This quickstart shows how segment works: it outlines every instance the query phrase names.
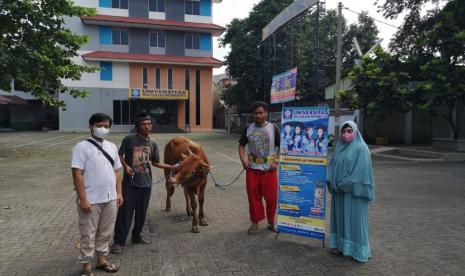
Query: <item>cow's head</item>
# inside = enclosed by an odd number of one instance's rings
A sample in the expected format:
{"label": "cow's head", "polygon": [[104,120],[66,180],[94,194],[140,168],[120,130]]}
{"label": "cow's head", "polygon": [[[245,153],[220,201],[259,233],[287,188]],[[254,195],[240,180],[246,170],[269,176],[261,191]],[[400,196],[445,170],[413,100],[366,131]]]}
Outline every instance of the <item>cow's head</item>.
{"label": "cow's head", "polygon": [[211,166],[203,161],[200,155],[193,153],[188,147],[188,154],[181,154],[182,161],[180,165],[176,170],[176,173],[169,179],[168,183],[175,187],[181,184],[182,186],[186,187],[192,185],[197,182],[207,177],[208,174],[212,168]]}

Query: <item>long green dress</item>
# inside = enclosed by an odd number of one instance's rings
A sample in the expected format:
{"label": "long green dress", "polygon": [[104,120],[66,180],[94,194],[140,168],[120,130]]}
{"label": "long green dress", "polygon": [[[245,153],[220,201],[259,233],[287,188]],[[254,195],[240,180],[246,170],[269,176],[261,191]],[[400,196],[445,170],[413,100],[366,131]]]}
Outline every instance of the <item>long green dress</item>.
{"label": "long green dress", "polygon": [[350,121],[343,124],[349,123],[356,134],[355,139],[351,142],[347,143],[342,141],[338,141],[328,169],[328,188],[331,194],[331,207],[329,247],[336,249],[345,256],[350,256],[357,261],[366,263],[371,256],[371,251],[368,238],[368,203],[374,199],[374,182],[371,161],[370,152],[362,137],[358,131],[355,123]]}

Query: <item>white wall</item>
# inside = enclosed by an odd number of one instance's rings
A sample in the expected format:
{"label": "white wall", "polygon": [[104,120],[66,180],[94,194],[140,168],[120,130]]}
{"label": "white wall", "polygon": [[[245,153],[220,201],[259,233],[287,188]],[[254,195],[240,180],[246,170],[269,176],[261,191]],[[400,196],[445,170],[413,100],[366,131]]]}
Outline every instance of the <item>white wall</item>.
{"label": "white wall", "polygon": [[90,7],[97,8],[99,5],[99,0],[75,0],[73,1],[76,5],[80,6],[85,7]]}
{"label": "white wall", "polygon": [[185,21],[188,22],[200,23],[211,24],[212,22],[212,17],[208,16],[191,15],[185,14]]}
{"label": "white wall", "polygon": [[[129,63],[123,63],[113,62],[112,69],[113,76],[112,77],[112,81],[100,81],[100,71],[98,70],[93,73],[83,73],[80,81],[76,81],[68,80],[63,80],[63,84],[70,87],[88,87],[111,88],[120,88],[129,89]],[[73,59],[76,63],[81,64],[85,64],[99,68],[100,68],[100,62],[96,61],[87,62],[83,60],[81,56],[78,56]],[[80,55],[87,53],[85,51],[80,51]]]}
{"label": "white wall", "polygon": [[[335,120],[335,116],[330,115],[332,116],[329,117],[328,134],[333,134],[334,136]],[[342,127],[342,123],[346,122],[346,121],[350,120],[354,121],[355,117],[355,114],[351,114],[353,115],[342,115],[340,116],[340,120],[339,127]],[[360,131],[362,134],[363,135],[362,131],[360,129]]]}
{"label": "white wall", "polygon": [[166,13],[162,12],[155,12],[149,11],[149,17],[150,19],[165,20],[166,18]]}
{"label": "white wall", "polygon": [[91,115],[98,112],[103,112],[113,117],[113,100],[128,100],[128,89],[119,89],[91,88],[87,90],[90,94],[89,97],[83,98],[74,98],[68,94],[60,94],[60,100],[63,100],[67,105],[66,110],[59,109],[59,129],[63,131],[88,131],[88,120]]}
{"label": "white wall", "polygon": [[107,8],[102,8],[100,7],[98,8],[97,9],[97,14],[104,15],[116,16],[127,17],[129,16],[129,12],[128,9]]}

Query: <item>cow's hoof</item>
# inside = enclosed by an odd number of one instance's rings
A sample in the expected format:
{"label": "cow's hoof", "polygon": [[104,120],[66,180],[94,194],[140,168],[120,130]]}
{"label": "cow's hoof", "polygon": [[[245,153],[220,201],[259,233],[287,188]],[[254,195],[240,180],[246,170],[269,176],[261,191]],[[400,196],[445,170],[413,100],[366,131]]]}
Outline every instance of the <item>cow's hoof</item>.
{"label": "cow's hoof", "polygon": [[199,222],[199,225],[202,226],[208,226],[208,222],[205,220],[207,219],[201,218]]}
{"label": "cow's hoof", "polygon": [[193,226],[191,230],[192,233],[200,233],[200,232],[197,226]]}

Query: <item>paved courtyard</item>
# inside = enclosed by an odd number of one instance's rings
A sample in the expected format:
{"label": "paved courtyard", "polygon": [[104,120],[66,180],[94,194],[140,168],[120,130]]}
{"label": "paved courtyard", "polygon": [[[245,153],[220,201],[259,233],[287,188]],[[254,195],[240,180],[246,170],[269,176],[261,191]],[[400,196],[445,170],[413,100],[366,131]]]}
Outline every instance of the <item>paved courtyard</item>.
{"label": "paved courtyard", "polygon": [[[180,189],[176,190],[171,214],[163,211],[166,193],[163,184],[156,185],[152,192],[151,202],[144,234],[151,237],[152,245],[133,245],[129,242],[120,256],[110,256],[121,268],[117,275],[465,275],[465,162],[425,162],[398,160],[374,156],[377,198],[370,208],[370,235],[373,257],[367,264],[355,263],[349,259],[333,255],[318,241],[282,234],[275,240],[274,234],[264,229],[256,236],[248,236],[245,229],[249,226],[244,176],[225,191],[215,188],[210,178],[206,194],[206,215],[210,225],[202,228],[200,234],[190,233],[190,219],[185,214],[184,198]],[[83,133],[21,133],[0,133],[0,275],[79,275],[80,267],[76,262],[78,252],[75,248],[78,238],[76,205],[69,165],[71,146],[88,136]],[[218,133],[198,133],[187,136],[202,144],[214,168],[213,172],[217,180],[227,182],[240,172],[241,167],[238,161],[236,137]],[[172,134],[154,134],[153,138],[158,142],[161,150]],[[124,134],[112,134],[109,139],[118,145]],[[156,169],[154,178],[161,178],[161,171]]]}

